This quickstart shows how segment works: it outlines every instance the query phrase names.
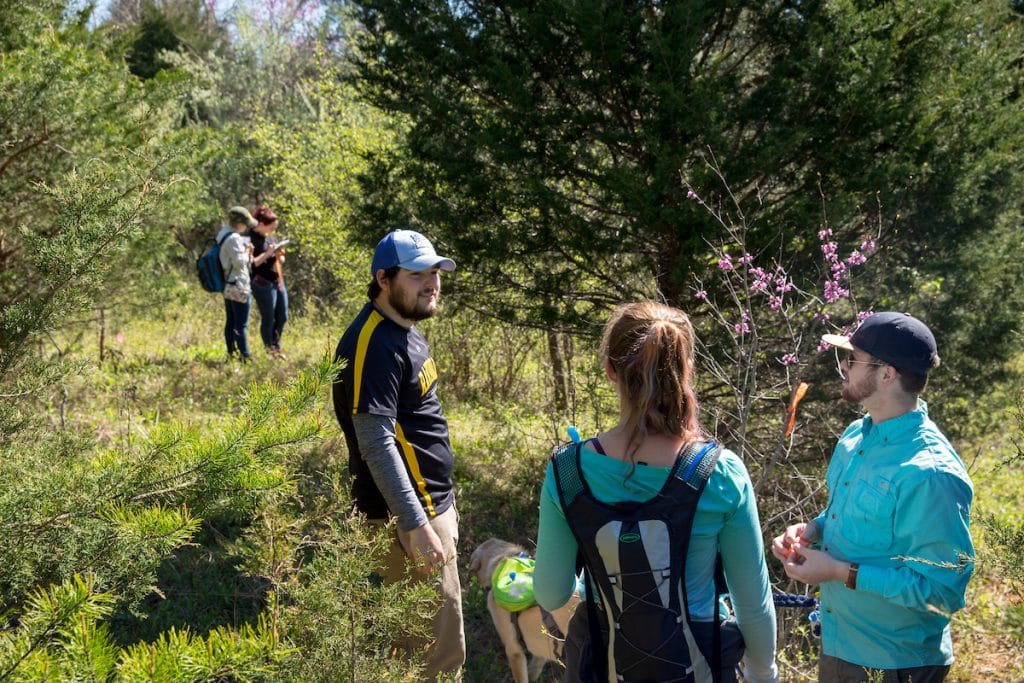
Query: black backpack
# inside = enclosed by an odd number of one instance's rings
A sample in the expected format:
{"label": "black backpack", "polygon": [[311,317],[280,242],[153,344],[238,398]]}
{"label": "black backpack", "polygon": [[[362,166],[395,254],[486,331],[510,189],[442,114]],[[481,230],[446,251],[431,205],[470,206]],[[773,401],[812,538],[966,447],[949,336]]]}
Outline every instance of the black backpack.
{"label": "black backpack", "polygon": [[202,255],[196,261],[196,269],[198,278],[203,289],[209,292],[223,292],[225,283],[224,271],[219,258],[220,248],[223,242],[231,233],[229,232],[206,249]]}
{"label": "black backpack", "polygon": [[[565,518],[579,546],[579,562],[586,569],[588,619],[590,630],[593,680],[626,682],[683,681],[697,683],[718,680],[720,673],[720,628],[717,612],[717,595],[725,591],[720,559],[716,562],[715,581],[716,603],[712,663],[708,662],[698,647],[690,626],[685,577],[685,564],[697,503],[722,450],[714,443],[691,443],[682,449],[659,495],[645,502],[602,503],[595,498],[582,475],[579,442],[558,448],[552,456],[555,480]],[[601,609],[596,605],[595,594],[600,593]]]}

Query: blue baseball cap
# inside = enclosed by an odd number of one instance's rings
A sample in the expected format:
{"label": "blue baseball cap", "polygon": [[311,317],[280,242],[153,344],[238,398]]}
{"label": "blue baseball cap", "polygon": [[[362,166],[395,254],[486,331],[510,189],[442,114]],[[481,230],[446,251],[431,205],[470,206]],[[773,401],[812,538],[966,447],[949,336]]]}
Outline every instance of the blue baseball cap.
{"label": "blue baseball cap", "polygon": [[932,368],[937,366],[937,347],[933,334],[923,322],[905,313],[893,312],[880,312],[867,317],[850,337],[828,334],[822,336],[823,341],[833,346],[853,351],[855,347],[900,370],[919,375],[927,375]]}
{"label": "blue baseball cap", "polygon": [[417,271],[438,267],[445,271],[453,271],[457,265],[453,260],[440,256],[436,253],[430,241],[420,233],[411,230],[397,229],[387,234],[376,246],[371,265],[371,277],[374,277],[378,270],[398,266],[408,270]]}

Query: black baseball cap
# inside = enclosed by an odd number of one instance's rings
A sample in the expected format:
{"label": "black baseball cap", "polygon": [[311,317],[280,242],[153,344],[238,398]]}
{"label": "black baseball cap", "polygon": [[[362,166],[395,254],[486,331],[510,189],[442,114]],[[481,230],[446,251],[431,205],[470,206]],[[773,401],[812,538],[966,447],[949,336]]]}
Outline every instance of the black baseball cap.
{"label": "black baseball cap", "polygon": [[893,312],[880,312],[867,317],[851,336],[828,334],[822,336],[823,341],[833,346],[853,351],[855,347],[900,370],[919,375],[926,375],[934,366],[938,355],[936,343],[933,334],[923,322],[905,313]]}

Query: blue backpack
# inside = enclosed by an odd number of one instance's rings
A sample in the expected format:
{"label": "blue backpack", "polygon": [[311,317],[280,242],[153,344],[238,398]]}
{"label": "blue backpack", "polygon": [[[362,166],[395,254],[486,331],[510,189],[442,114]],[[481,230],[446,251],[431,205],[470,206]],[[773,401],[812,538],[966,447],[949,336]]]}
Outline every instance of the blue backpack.
{"label": "blue backpack", "polygon": [[232,233],[228,233],[206,249],[196,262],[196,270],[201,285],[207,292],[223,292],[225,283],[224,273],[219,257],[220,248],[222,243]]}

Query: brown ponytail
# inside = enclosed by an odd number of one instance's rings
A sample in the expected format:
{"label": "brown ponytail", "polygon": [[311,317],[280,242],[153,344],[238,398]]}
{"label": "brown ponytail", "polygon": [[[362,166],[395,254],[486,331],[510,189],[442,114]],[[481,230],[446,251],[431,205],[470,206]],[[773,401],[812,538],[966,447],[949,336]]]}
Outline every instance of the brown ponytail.
{"label": "brown ponytail", "polygon": [[628,436],[627,455],[631,461],[647,434],[661,434],[679,436],[689,440],[699,435],[697,400],[693,389],[694,351],[694,332],[688,316],[681,310],[652,301],[643,301],[622,306],[615,311],[605,328],[601,345],[601,355],[610,363],[616,374],[622,403],[622,411]]}

